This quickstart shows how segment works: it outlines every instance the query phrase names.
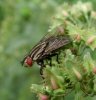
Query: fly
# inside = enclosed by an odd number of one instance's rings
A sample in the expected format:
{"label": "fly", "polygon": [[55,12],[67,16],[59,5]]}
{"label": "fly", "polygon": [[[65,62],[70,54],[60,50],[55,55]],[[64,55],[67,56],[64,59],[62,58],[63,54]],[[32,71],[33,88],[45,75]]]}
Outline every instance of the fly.
{"label": "fly", "polygon": [[22,65],[26,65],[27,67],[31,67],[32,66],[34,62],[38,62],[36,63],[41,66],[40,70],[40,74],[42,74],[42,69],[46,66],[44,64],[44,60],[48,59],[51,60],[51,57],[57,55],[57,61],[58,59],[58,53],[56,53],[60,50],[58,49],[64,48],[69,44],[73,43],[72,42],[69,36],[67,35],[55,35],[57,36],[53,36],[45,37],[39,41],[40,42],[36,44],[38,45],[35,45],[25,58],[21,61]]}

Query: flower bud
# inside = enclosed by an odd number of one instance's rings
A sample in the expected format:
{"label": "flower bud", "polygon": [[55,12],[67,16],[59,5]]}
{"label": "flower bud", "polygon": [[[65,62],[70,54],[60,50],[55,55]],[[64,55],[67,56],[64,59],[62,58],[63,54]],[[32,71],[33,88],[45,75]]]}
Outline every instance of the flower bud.
{"label": "flower bud", "polygon": [[73,67],[73,71],[78,79],[81,80],[82,78],[82,77],[79,71],[78,71],[74,68]]}
{"label": "flower bud", "polygon": [[46,95],[40,93],[39,95],[39,99],[42,100],[49,100],[49,97]]}
{"label": "flower bud", "polygon": [[92,43],[96,38],[96,36],[92,36],[87,40],[87,44],[92,44]]}
{"label": "flower bud", "polygon": [[51,77],[51,85],[52,89],[55,89],[53,90],[58,89],[58,86],[55,79],[53,78],[55,77]]}
{"label": "flower bud", "polygon": [[96,74],[96,67],[93,68],[93,73]]}
{"label": "flower bud", "polygon": [[77,34],[75,38],[77,42],[80,42],[81,38],[80,34]]}

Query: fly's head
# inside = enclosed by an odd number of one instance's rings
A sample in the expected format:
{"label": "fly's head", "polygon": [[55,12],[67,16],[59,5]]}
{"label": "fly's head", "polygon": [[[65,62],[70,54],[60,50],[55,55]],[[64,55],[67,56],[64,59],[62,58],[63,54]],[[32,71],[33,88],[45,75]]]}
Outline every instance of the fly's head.
{"label": "fly's head", "polygon": [[33,63],[33,59],[29,56],[26,56],[21,62],[21,64],[25,66],[26,67],[32,67]]}

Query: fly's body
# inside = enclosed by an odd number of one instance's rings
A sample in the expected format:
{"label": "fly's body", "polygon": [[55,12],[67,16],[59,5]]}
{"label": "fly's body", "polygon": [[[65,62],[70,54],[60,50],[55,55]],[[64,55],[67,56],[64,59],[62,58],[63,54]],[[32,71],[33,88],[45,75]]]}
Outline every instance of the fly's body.
{"label": "fly's body", "polygon": [[33,47],[33,48],[26,57],[25,57],[21,63],[31,67],[33,63],[33,62],[37,62],[37,65],[38,63],[41,67],[41,71],[44,66],[44,62],[42,62],[46,59],[51,59],[51,57],[57,55],[58,56],[57,52],[58,52],[59,49],[66,47],[66,45],[71,44],[71,40],[68,35],[58,35],[56,36],[52,36],[43,38],[37,45]]}

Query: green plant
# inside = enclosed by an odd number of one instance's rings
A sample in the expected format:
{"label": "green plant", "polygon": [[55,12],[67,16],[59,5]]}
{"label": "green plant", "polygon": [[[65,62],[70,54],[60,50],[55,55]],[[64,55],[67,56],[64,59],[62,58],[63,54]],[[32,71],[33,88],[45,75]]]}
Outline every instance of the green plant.
{"label": "green plant", "polygon": [[67,49],[57,50],[60,52],[59,57],[59,64],[56,60],[56,57],[52,57],[52,65],[51,67],[47,60],[47,63],[45,60],[44,64],[47,66],[43,69],[43,78],[44,76],[43,84],[38,85],[34,84],[32,84],[31,88],[32,92],[36,93],[39,97],[40,100],[64,100],[67,95],[71,92],[73,91],[74,93],[74,99],[77,100],[84,100],[88,97],[86,96],[92,96],[96,95],[96,13],[94,10],[93,12],[92,6],[90,3],[86,3],[78,2],[78,3],[72,6],[73,5],[64,4],[62,7],[58,8],[58,12],[57,13],[53,19],[52,24],[48,30],[49,34],[54,34],[52,35],[59,34],[65,34],[69,35],[72,40],[72,45],[68,46],[68,48]]}

